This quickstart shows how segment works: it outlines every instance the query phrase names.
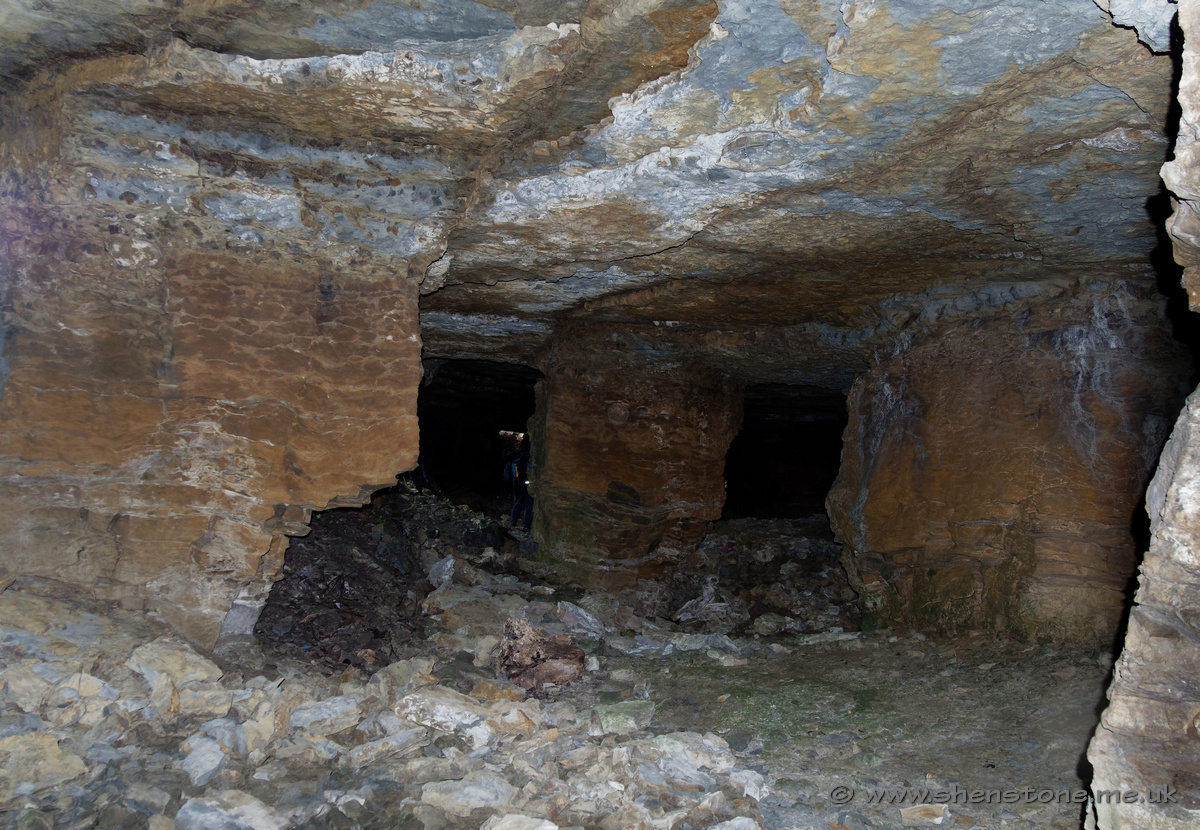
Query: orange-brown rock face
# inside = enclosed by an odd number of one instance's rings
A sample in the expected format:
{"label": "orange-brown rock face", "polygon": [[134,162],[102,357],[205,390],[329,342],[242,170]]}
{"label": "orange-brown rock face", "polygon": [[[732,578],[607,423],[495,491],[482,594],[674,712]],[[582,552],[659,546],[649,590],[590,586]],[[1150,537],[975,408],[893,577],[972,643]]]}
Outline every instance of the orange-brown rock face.
{"label": "orange-brown rock face", "polygon": [[678,368],[669,372],[638,364],[631,354],[623,367],[611,362],[623,345],[593,331],[584,339],[548,358],[546,379],[539,383],[534,445],[543,449],[534,458],[535,531],[543,542],[545,555],[559,563],[566,574],[597,586],[618,585],[659,571],[681,553],[691,552],[704,534],[709,520],[719,518],[724,501],[724,455],[740,424],[741,402],[735,384],[715,373]]}
{"label": "orange-brown rock face", "polygon": [[865,612],[881,624],[900,624],[945,633],[987,629],[1101,642],[1114,634],[1138,555],[1129,524],[1176,399],[1179,355],[1160,326],[1158,302],[1127,283],[1060,285],[1050,303],[1010,298],[972,321],[941,325],[902,339],[853,385],[841,474],[828,500],[831,516]]}
{"label": "orange-brown rock face", "polygon": [[1146,210],[1169,139],[1169,4],[1058,0],[764,3],[757,0],[606,2],[226,0],[0,0],[0,125],[3,345],[0,361],[0,484],[13,507],[0,522],[5,568],[65,578],[99,593],[153,606],[199,643],[246,630],[290,532],[302,532],[309,509],[356,499],[413,463],[418,355],[534,364],[545,372],[538,423],[538,533],[545,553],[586,577],[617,581],[670,564],[720,511],[722,461],[739,419],[738,387],[776,383],[856,391],[837,519],[860,581],[885,588],[883,614],[946,629],[1040,621],[1051,594],[1080,596],[1064,633],[1104,629],[1135,551],[1126,530],[1155,433],[1139,420],[1169,394],[1174,366],[1158,345],[1166,326],[1150,312],[1156,231]]}
{"label": "orange-brown rock face", "polygon": [[0,158],[8,174],[0,187],[4,337],[0,360],[0,483],[11,506],[0,523],[4,570],[56,577],[100,594],[152,607],[200,645],[248,632],[291,533],[303,533],[310,509],[358,501],[416,462],[416,392],[421,373],[418,287],[434,291],[447,269],[425,271],[442,254],[476,187],[515,142],[556,139],[607,116],[609,98],[682,67],[718,10],[712,2],[650,3],[636,11],[519,3],[506,13],[468,2],[449,10],[390,4],[268,2],[257,6],[183,2],[170,9],[122,0],[116,3],[9,7],[0,41]]}
{"label": "orange-brown rock face", "polygon": [[[3,205],[7,378],[0,401],[0,482],[7,506],[0,524],[5,570],[53,577],[135,605],[147,604],[199,644],[212,646],[234,600],[249,608],[262,599],[282,560],[286,532],[304,532],[309,509],[341,500],[354,503],[416,462],[415,391],[421,377],[416,283],[397,260],[386,261],[367,244],[326,239],[283,211],[273,228],[263,206],[292,196],[253,187],[257,180],[281,176],[316,188],[317,150],[260,144],[258,159],[245,147],[219,155],[239,139],[81,107],[73,99],[29,168],[8,174]],[[370,192],[373,182],[343,187],[343,199]],[[259,163],[254,175],[238,167]]]}

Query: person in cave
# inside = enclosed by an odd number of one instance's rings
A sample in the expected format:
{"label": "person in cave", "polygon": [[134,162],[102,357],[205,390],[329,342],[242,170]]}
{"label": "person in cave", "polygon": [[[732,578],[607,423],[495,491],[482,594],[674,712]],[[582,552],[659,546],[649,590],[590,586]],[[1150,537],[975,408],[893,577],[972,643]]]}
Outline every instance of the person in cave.
{"label": "person in cave", "polygon": [[527,533],[531,530],[532,522],[533,499],[528,489],[530,482],[530,443],[527,435],[521,441],[518,453],[506,466],[506,479],[511,481],[514,501],[509,523],[515,530],[519,519],[523,516],[522,530]]}
{"label": "person in cave", "polygon": [[428,449],[422,448],[419,454],[418,467],[413,479],[418,489],[431,491],[435,496],[444,497],[445,493],[434,478],[432,470],[432,452]]}

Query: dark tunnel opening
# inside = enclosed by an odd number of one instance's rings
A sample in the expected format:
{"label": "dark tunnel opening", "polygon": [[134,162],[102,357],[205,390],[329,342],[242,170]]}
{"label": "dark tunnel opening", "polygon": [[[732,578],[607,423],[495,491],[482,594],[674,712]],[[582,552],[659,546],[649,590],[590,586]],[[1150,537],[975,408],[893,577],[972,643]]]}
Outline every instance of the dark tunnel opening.
{"label": "dark tunnel opening", "polygon": [[743,424],[728,450],[725,469],[726,501],[722,518],[801,518],[824,512],[826,496],[837,476],[840,464],[843,433],[848,421],[845,392],[820,387],[780,384],[750,386],[745,390]]}
{"label": "dark tunnel opening", "polygon": [[534,386],[543,377],[539,371],[525,365],[479,360],[431,360],[425,362],[425,376],[418,395],[418,414],[420,425],[420,461],[413,480],[439,494],[480,509],[495,509],[500,501],[509,499],[511,485],[504,484],[503,473],[504,463],[513,450],[512,433],[525,433],[535,407]]}

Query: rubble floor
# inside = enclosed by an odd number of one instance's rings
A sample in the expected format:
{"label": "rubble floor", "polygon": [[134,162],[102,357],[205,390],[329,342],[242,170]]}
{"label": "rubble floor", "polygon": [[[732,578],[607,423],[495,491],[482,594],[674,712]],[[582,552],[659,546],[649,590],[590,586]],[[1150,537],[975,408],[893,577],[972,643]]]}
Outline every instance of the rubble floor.
{"label": "rubble floor", "polygon": [[[812,599],[829,625],[822,631],[800,616],[770,613],[769,635],[732,593],[713,602],[722,612],[682,623],[635,613],[636,597],[598,596],[547,586],[518,545],[500,544],[491,524],[477,519],[465,532],[393,534],[375,508],[376,533],[355,532],[409,578],[402,637],[357,643],[349,633],[325,632],[341,650],[310,656],[292,638],[281,652],[261,652],[249,643],[215,658],[216,664],[177,639],[153,616],[78,598],[48,580],[17,579],[0,590],[0,828],[200,828],[411,828],[417,830],[524,830],[650,828],[657,830],[852,830],[907,827],[1080,828],[1085,805],[1068,800],[1087,785],[1084,751],[1102,707],[1110,660],[1099,650],[1007,643],[981,635],[952,642],[844,629],[848,613],[836,604],[844,589],[826,570],[820,543],[778,547],[799,566],[774,569],[796,575],[779,594]],[[581,678],[528,695],[505,679],[496,662],[506,620],[516,617],[579,646],[588,659]],[[873,793],[898,789],[931,803],[869,803]],[[470,518],[465,509],[445,514],[450,522]],[[972,790],[992,802],[969,803]]]}
{"label": "rubble floor", "polygon": [[[1047,828],[1073,830],[1082,826],[1082,803],[1037,803],[1049,790],[1062,801],[1086,788],[1090,774],[1084,754],[1104,704],[1109,658],[1096,650],[1012,645],[972,639],[943,643],[879,633],[857,639],[816,645],[788,644],[791,653],[776,657],[752,657],[745,666],[724,668],[704,659],[666,661],[661,671],[635,666],[652,677],[658,728],[717,732],[729,742],[740,762],[763,773],[773,792],[760,803],[765,828],[811,830],[937,826],[931,822],[903,823],[898,805],[867,804],[871,791],[927,788],[929,802],[937,791],[1000,791],[994,801],[1007,797],[1019,803],[948,804],[941,826],[972,828]],[[843,806],[829,796],[838,787],[851,787],[854,797]],[[1030,794],[1003,793],[1027,788]]]}

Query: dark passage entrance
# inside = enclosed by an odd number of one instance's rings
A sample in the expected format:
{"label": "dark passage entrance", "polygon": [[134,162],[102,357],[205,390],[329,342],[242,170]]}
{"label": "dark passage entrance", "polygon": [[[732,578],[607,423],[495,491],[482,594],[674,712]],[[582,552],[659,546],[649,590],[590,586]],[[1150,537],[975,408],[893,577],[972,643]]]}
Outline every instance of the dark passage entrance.
{"label": "dark passage entrance", "polygon": [[477,509],[495,509],[494,500],[510,498],[509,487],[503,483],[503,467],[506,455],[511,451],[511,439],[502,438],[501,432],[523,433],[535,407],[534,386],[543,375],[535,369],[519,364],[474,360],[432,360],[425,363],[426,373],[419,392],[418,413],[420,424],[420,468],[417,474],[450,498],[470,504]]}
{"label": "dark passage entrance", "polygon": [[726,497],[723,518],[799,518],[825,512],[824,500],[837,475],[840,463],[843,433],[847,423],[846,395],[841,391],[816,387],[779,384],[750,386],[745,390],[743,426],[727,452],[725,469]]}

